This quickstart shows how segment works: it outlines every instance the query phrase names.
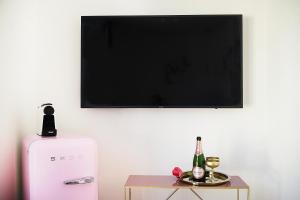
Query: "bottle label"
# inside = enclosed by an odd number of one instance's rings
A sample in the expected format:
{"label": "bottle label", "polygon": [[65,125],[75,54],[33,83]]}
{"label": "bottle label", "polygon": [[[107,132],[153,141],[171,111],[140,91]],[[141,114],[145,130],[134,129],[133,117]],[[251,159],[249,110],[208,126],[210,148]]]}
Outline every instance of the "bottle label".
{"label": "bottle label", "polygon": [[204,176],[205,172],[203,168],[199,167],[194,167],[192,171],[193,173],[193,177],[196,179],[200,179]]}

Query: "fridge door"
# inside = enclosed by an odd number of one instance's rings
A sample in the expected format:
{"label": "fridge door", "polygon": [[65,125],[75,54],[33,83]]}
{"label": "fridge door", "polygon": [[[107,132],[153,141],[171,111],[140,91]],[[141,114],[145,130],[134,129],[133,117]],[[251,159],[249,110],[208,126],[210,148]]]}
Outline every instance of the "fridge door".
{"label": "fridge door", "polygon": [[97,148],[93,140],[86,138],[68,139],[58,138],[56,139],[38,140],[31,144],[28,152],[29,154],[29,174],[30,200],[68,200],[66,199],[75,200],[98,200],[98,187],[97,164]]}

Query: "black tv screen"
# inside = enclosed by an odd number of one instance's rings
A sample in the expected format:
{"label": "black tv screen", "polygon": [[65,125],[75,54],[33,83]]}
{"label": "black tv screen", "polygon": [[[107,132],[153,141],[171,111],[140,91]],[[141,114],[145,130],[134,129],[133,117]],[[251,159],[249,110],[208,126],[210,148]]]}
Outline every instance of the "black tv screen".
{"label": "black tv screen", "polygon": [[81,108],[114,107],[209,107],[218,108],[233,107],[238,108],[243,107],[242,60],[242,15],[196,15],[172,16],[81,16]]}

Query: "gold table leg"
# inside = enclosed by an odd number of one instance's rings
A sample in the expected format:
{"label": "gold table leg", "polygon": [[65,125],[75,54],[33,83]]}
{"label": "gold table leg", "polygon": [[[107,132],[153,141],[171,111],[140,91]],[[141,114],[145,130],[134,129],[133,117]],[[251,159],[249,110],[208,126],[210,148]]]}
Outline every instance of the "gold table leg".
{"label": "gold table leg", "polygon": [[250,200],[250,189],[248,187],[247,192],[247,200]]}
{"label": "gold table leg", "polygon": [[241,199],[239,197],[239,189],[237,189],[237,200]]}
{"label": "gold table leg", "polygon": [[126,187],[124,187],[124,190],[125,200],[127,199],[126,191]]}
{"label": "gold table leg", "polygon": [[168,200],[180,189],[178,188],[176,189],[168,196],[166,200]]}
{"label": "gold table leg", "polygon": [[203,199],[198,193],[196,193],[194,189],[190,188],[190,189],[200,200],[204,200]]}
{"label": "gold table leg", "polygon": [[131,200],[131,188],[130,187],[128,188],[129,194],[127,195],[127,187],[126,189],[126,186],[124,190],[125,200],[127,200],[127,197],[128,195],[129,196],[129,200]]}

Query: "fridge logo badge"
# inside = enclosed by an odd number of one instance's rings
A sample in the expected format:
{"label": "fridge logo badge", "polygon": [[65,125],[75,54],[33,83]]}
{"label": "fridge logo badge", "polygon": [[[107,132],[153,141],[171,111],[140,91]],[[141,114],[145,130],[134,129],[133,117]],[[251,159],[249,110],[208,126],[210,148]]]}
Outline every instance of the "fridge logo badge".
{"label": "fridge logo badge", "polygon": [[[78,160],[76,159],[81,160],[84,158],[83,155],[79,154],[81,155],[74,156],[76,155],[62,156],[58,156],[57,160],[63,161],[68,160]],[[56,161],[56,157],[54,156],[50,156],[50,161]]]}

